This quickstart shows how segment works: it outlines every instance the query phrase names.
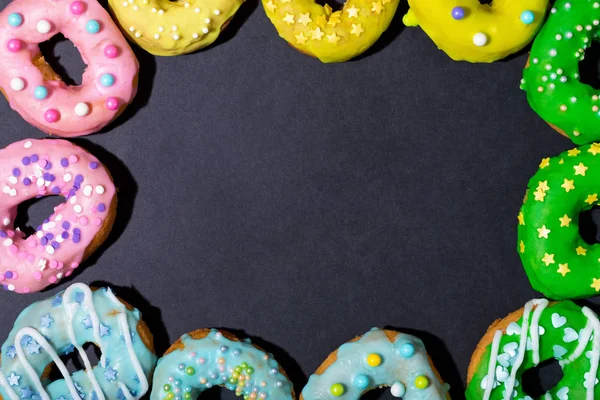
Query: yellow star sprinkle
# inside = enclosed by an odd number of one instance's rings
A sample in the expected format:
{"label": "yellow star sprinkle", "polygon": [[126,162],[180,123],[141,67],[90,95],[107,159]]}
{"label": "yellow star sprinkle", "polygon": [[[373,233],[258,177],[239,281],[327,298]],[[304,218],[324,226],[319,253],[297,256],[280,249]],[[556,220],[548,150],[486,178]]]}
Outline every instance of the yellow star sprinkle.
{"label": "yellow star sprinkle", "polygon": [[541,238],[548,239],[548,236],[551,231],[552,230],[547,229],[545,225],[541,226],[543,227],[537,229],[538,233],[538,238]]}
{"label": "yellow star sprinkle", "polygon": [[587,203],[590,205],[598,201],[598,195],[596,194],[592,194],[594,195],[588,195],[585,201]]}
{"label": "yellow star sprinkle", "polygon": [[535,192],[534,193],[534,197],[535,201],[538,201],[543,202],[546,195],[546,193],[542,191],[537,191]]}
{"label": "yellow star sprinkle", "polygon": [[600,279],[594,278],[593,277],[593,282],[590,286],[596,290],[596,292],[600,291]]}
{"label": "yellow star sprinkle", "polygon": [[571,217],[570,219],[566,213],[563,217],[559,218],[559,220],[561,223],[560,227],[569,227],[569,225],[572,220]]}
{"label": "yellow star sprinkle", "polygon": [[600,153],[600,143],[593,143],[588,150],[588,152],[592,153],[594,156]]}
{"label": "yellow star sprinkle", "polygon": [[331,15],[327,23],[329,24],[327,25],[335,26],[341,22],[340,18],[341,12],[339,11],[337,11],[332,14]]}
{"label": "yellow star sprinkle", "polygon": [[537,189],[537,190],[542,191],[548,191],[550,189],[547,183],[547,181],[542,181],[544,182],[539,182]]}
{"label": "yellow star sprinkle", "polygon": [[371,11],[375,13],[380,14],[383,10],[384,8],[380,1],[378,1],[372,3],[372,7]]}
{"label": "yellow star sprinkle", "polygon": [[574,250],[576,250],[576,254],[579,255],[585,256],[587,253],[587,249],[581,246],[579,246]]}
{"label": "yellow star sprinkle", "polygon": [[523,212],[520,212],[518,215],[519,226],[520,225],[525,225],[524,216]]}
{"label": "yellow star sprinkle", "polygon": [[311,20],[310,15],[309,13],[302,14],[302,12],[298,18],[297,22],[304,25],[305,27],[309,24],[308,23],[312,22],[312,18]]}
{"label": "yellow star sprinkle", "polygon": [[543,158],[539,166],[540,169],[542,169],[548,166],[549,166],[550,162],[550,158]]}
{"label": "yellow star sprinkle", "polygon": [[581,153],[581,151],[579,149],[575,148],[567,151],[569,157],[574,157]]}
{"label": "yellow star sprinkle", "polygon": [[364,31],[364,29],[363,29],[361,24],[352,24],[352,27],[351,34],[357,35],[355,36],[359,37]]}
{"label": "yellow star sprinkle", "polygon": [[274,1],[270,0],[266,5],[266,6],[269,11],[273,12],[277,7],[273,2]]}
{"label": "yellow star sprinkle", "polygon": [[345,11],[348,13],[349,18],[358,18],[359,10],[356,6],[352,5],[353,6],[349,8]]}
{"label": "yellow star sprinkle", "polygon": [[325,14],[329,16],[330,15],[331,15],[333,10],[331,6],[329,4],[325,4],[324,6]]}
{"label": "yellow star sprinkle", "polygon": [[284,16],[283,21],[290,25],[295,23],[295,20],[293,15],[288,13],[286,13],[285,18]]}
{"label": "yellow star sprinkle", "polygon": [[575,166],[574,167],[575,171],[575,175],[578,175],[585,176],[585,174],[588,168],[583,163],[579,163],[579,165]]}
{"label": "yellow star sprinkle", "polygon": [[564,164],[564,160],[562,157],[559,162],[560,165]]}
{"label": "yellow star sprinkle", "polygon": [[290,0],[281,0],[281,3],[289,3],[292,1]]}
{"label": "yellow star sprinkle", "polygon": [[565,178],[564,181],[564,183],[560,186],[564,188],[566,192],[569,192],[571,190],[575,189],[574,182],[574,180],[569,180]]}
{"label": "yellow star sprinkle", "polygon": [[568,273],[572,271],[568,268],[568,263],[564,263],[566,264],[559,264],[559,269],[558,267],[557,273],[559,273],[564,277]]}
{"label": "yellow star sprinkle", "polygon": [[542,257],[542,262],[543,262],[548,266],[555,263],[554,256],[554,254],[551,255],[547,253],[546,252],[543,258]]}
{"label": "yellow star sprinkle", "polygon": [[296,39],[298,44],[305,44],[308,39],[303,33],[302,31],[300,34],[296,35],[295,36]]}
{"label": "yellow star sprinkle", "polygon": [[325,34],[321,31],[319,27],[318,27],[312,32],[311,37],[311,39],[320,41]]}
{"label": "yellow star sprinkle", "polygon": [[337,44],[337,43],[340,39],[340,37],[336,35],[335,31],[333,34],[329,35],[326,36],[329,43]]}
{"label": "yellow star sprinkle", "polygon": [[525,249],[525,245],[523,241],[520,241],[519,245],[520,249],[520,253],[524,253]]}
{"label": "yellow star sprinkle", "polygon": [[391,0],[382,0],[382,4],[384,5],[388,4]]}

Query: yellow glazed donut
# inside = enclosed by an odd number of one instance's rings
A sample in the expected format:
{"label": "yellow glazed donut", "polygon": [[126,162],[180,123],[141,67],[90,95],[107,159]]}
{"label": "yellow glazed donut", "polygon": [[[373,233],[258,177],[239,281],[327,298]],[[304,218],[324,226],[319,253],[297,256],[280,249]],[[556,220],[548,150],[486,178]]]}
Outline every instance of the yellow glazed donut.
{"label": "yellow glazed donut", "polygon": [[410,9],[402,21],[408,26],[420,26],[442,51],[456,61],[482,62],[487,63],[499,60],[519,51],[531,41],[542,24],[548,7],[548,0],[494,0],[490,5],[482,4],[477,0],[409,0]]}
{"label": "yellow glazed donut", "polygon": [[158,0],[108,0],[109,6],[114,18],[124,32],[131,40],[150,53],[159,56],[172,56],[190,53],[205,47],[213,43],[245,0],[186,0],[180,1]]}
{"label": "yellow glazed donut", "polygon": [[281,37],[301,52],[314,57],[325,63],[346,61],[360,55],[375,43],[383,32],[387,29],[398,7],[399,0],[347,0],[342,9],[334,12],[329,5],[322,6],[311,0],[262,0],[265,11]]}

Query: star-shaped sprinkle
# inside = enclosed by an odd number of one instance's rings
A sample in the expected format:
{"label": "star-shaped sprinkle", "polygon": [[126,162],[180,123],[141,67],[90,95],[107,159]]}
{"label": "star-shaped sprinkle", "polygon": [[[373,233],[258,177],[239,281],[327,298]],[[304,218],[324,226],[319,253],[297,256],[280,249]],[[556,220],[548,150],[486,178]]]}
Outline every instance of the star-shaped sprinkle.
{"label": "star-shaped sprinkle", "polygon": [[17,354],[15,346],[9,346],[6,352],[6,354],[9,358],[13,359],[15,358]]}
{"label": "star-shaped sprinkle", "polygon": [[7,377],[7,379],[8,383],[12,386],[17,386],[19,385],[19,381],[21,377],[13,372]]}
{"label": "star-shaped sprinkle", "polygon": [[550,188],[549,187],[547,181],[540,181],[538,185],[537,190],[542,191],[549,191]]}
{"label": "star-shaped sprinkle", "polygon": [[29,354],[40,354],[41,348],[41,346],[35,341],[31,341],[27,346],[27,348],[29,352]]}
{"label": "star-shaped sprinkle", "polygon": [[574,182],[574,180],[569,180],[565,178],[563,184],[561,185],[562,189],[563,187],[567,193],[568,192],[571,190],[575,189]]}
{"label": "star-shaped sprinkle", "polygon": [[297,22],[305,26],[306,27],[312,20],[309,13],[301,13],[299,17]]}
{"label": "star-shaped sprinkle", "polygon": [[580,162],[579,165],[574,166],[575,171],[575,175],[578,175],[585,176],[586,172],[589,169],[584,164]]}
{"label": "star-shaped sprinkle", "polygon": [[335,26],[341,22],[340,16],[341,12],[337,11],[332,14],[331,15],[327,23],[328,25]]}
{"label": "star-shaped sprinkle", "polygon": [[269,11],[273,12],[277,7],[273,2],[274,1],[270,0],[266,5],[266,7]]}
{"label": "star-shaped sprinkle", "polygon": [[56,308],[61,306],[62,304],[62,297],[59,293],[52,301],[51,304],[53,308]]}
{"label": "star-shaped sprinkle", "polygon": [[593,282],[590,286],[596,290],[596,292],[600,291],[600,279],[594,278],[593,277]]}
{"label": "star-shaped sprinkle", "polygon": [[31,336],[27,335],[26,335],[22,337],[20,342],[21,346],[25,346],[26,347],[32,340]]}
{"label": "star-shaped sprinkle", "polygon": [[64,355],[67,355],[73,353],[75,349],[74,345],[70,344],[71,345],[66,346],[64,350]]}
{"label": "star-shaped sprinkle", "polygon": [[543,158],[539,166],[540,169],[542,169],[548,166],[549,166],[550,162],[550,158]]}
{"label": "star-shaped sprinkle", "polygon": [[300,34],[296,35],[295,36],[297,44],[305,44],[308,39],[303,33],[302,31]]}
{"label": "star-shaped sprinkle", "polygon": [[564,277],[568,273],[572,271],[568,268],[568,263],[564,263],[566,264],[559,264],[559,269],[558,267],[557,273],[559,273]]}
{"label": "star-shaped sprinkle", "polygon": [[82,320],[81,321],[86,329],[91,329],[92,327],[92,320],[90,315],[88,315]]}
{"label": "star-shaped sprinkle", "polygon": [[29,386],[20,389],[21,395],[21,399],[26,399],[30,398],[33,394],[33,392]]}
{"label": "star-shaped sprinkle", "polygon": [[596,194],[591,194],[593,195],[588,195],[585,201],[587,204],[591,205],[597,202],[598,202],[598,195]]}
{"label": "star-shaped sprinkle", "polygon": [[544,202],[544,199],[546,195],[546,193],[538,190],[534,192],[534,199],[535,201]]}
{"label": "star-shaped sprinkle", "polygon": [[519,248],[520,252],[520,253],[524,253],[525,251],[525,245],[523,241],[521,240],[519,244],[520,250]]}
{"label": "star-shaped sprinkle", "polygon": [[336,35],[335,31],[333,34],[329,35],[326,36],[329,43],[336,44],[340,39],[340,37]]}
{"label": "star-shaped sprinkle", "polygon": [[40,326],[43,328],[50,328],[51,325],[54,321],[52,317],[51,317],[49,313],[47,313],[40,318]]}
{"label": "star-shaped sprinkle", "polygon": [[566,213],[563,217],[559,218],[560,223],[561,223],[560,227],[569,227],[569,225],[572,220]]}
{"label": "star-shaped sprinkle", "polygon": [[518,215],[518,219],[519,225],[525,225],[524,216],[523,212],[520,212]]}
{"label": "star-shaped sprinkle", "polygon": [[579,255],[585,256],[587,253],[587,249],[581,246],[579,246],[574,250],[576,250],[576,254]]}
{"label": "star-shaped sprinkle", "polygon": [[331,15],[332,11],[333,11],[332,7],[328,4],[325,4],[323,7],[326,15]]}
{"label": "star-shaped sprinkle", "polygon": [[381,14],[384,8],[380,1],[376,1],[378,2],[372,2],[372,6],[371,11],[377,14]]}
{"label": "star-shaped sprinkle", "polygon": [[100,324],[100,337],[104,337],[105,336],[110,335],[110,327],[107,326],[103,324]]}
{"label": "star-shaped sprinkle", "polygon": [[595,156],[599,153],[600,153],[600,143],[593,143],[587,151]]}
{"label": "star-shaped sprinkle", "polygon": [[359,10],[356,6],[352,5],[353,6],[349,8],[345,11],[348,13],[348,17],[351,18],[358,18]]}
{"label": "star-shaped sprinkle", "polygon": [[542,258],[542,262],[543,262],[548,266],[555,263],[554,256],[554,254],[551,254],[545,253],[544,257]]}
{"label": "star-shaped sprinkle", "polygon": [[318,26],[312,33],[311,35],[311,39],[321,41],[323,36],[325,35]]}
{"label": "star-shaped sprinkle", "polygon": [[118,371],[112,368],[105,369],[104,376],[107,381],[112,381],[116,380],[118,373]]}
{"label": "star-shaped sprinkle", "polygon": [[357,36],[358,38],[364,31],[364,29],[363,29],[361,24],[352,24],[351,34],[353,34]]}
{"label": "star-shaped sprinkle", "polygon": [[75,295],[75,302],[79,303],[77,304],[82,304],[82,301],[83,303],[85,297],[83,292],[77,292]]}
{"label": "star-shaped sprinkle", "polygon": [[[130,332],[130,335],[132,343],[136,342],[135,341],[135,334],[134,332]],[[125,342],[125,338],[122,334],[120,337],[120,338],[122,342]]]}
{"label": "star-shaped sprinkle", "polygon": [[545,225],[541,226],[543,227],[537,229],[538,233],[538,238],[541,238],[548,239],[548,235],[550,234],[551,230],[547,229]]}
{"label": "star-shaped sprinkle", "polygon": [[573,157],[574,157],[580,154],[582,152],[577,148],[573,148],[575,149],[568,150],[568,156]]}
{"label": "star-shaped sprinkle", "polygon": [[291,25],[295,23],[294,15],[287,13],[286,14],[282,20],[288,24]]}

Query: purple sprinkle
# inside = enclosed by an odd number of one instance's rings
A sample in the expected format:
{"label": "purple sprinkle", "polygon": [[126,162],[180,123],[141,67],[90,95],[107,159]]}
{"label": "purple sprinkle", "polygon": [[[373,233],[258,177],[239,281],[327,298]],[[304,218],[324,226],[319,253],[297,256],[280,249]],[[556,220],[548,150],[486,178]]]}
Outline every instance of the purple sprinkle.
{"label": "purple sprinkle", "polygon": [[76,194],[76,193],[74,189],[70,189],[69,192],[69,197],[77,195]]}
{"label": "purple sprinkle", "polygon": [[79,243],[80,239],[80,236],[78,235],[74,235],[72,240],[73,240],[74,243]]}
{"label": "purple sprinkle", "polygon": [[26,177],[26,178],[23,179],[23,183],[25,186],[29,186],[32,183],[30,179]]}
{"label": "purple sprinkle", "polygon": [[73,231],[74,236],[80,236],[81,232],[82,231],[78,228],[74,228]]}
{"label": "purple sprinkle", "polygon": [[37,162],[39,159],[39,158],[37,154],[33,154],[31,157],[31,161],[33,162]]}
{"label": "purple sprinkle", "polygon": [[48,239],[46,237],[42,237],[41,240],[41,244],[44,246],[46,246],[48,242]]}
{"label": "purple sprinkle", "polygon": [[8,286],[7,285],[3,285],[4,290],[7,290],[8,292]]}
{"label": "purple sprinkle", "polygon": [[0,230],[0,237],[2,238],[6,238],[8,236],[6,232],[4,230]]}
{"label": "purple sprinkle", "polygon": [[37,227],[36,230],[37,231],[41,231],[42,230],[42,226],[41,225]]}
{"label": "purple sprinkle", "polygon": [[55,180],[56,178],[53,174],[49,174],[49,179],[47,180],[51,182]]}
{"label": "purple sprinkle", "polygon": [[64,239],[68,239],[69,235],[70,234],[66,231],[64,231],[61,233],[61,237]]}
{"label": "purple sprinkle", "polygon": [[18,177],[20,176],[21,172],[19,168],[14,168],[12,172],[13,174],[13,176]]}
{"label": "purple sprinkle", "polygon": [[64,221],[62,224],[62,228],[68,230],[70,227],[70,223],[68,221]]}
{"label": "purple sprinkle", "polygon": [[31,162],[31,161],[30,157],[25,156],[22,160],[22,164],[26,166],[30,164]]}
{"label": "purple sprinkle", "polygon": [[43,220],[43,223],[49,223],[50,222],[48,218],[47,218]]}
{"label": "purple sprinkle", "polygon": [[77,174],[74,180],[74,182],[75,184],[79,184],[83,182],[84,179],[82,175],[81,174]]}
{"label": "purple sprinkle", "polygon": [[52,240],[51,245],[54,249],[58,249],[60,248],[60,244],[58,242],[54,241],[53,242]]}
{"label": "purple sprinkle", "polygon": [[80,185],[79,183],[75,183],[73,186],[73,190],[76,191],[78,191],[80,189]]}
{"label": "purple sprinkle", "polygon": [[45,181],[49,181],[50,174],[46,172],[46,173],[43,174],[43,178]]}
{"label": "purple sprinkle", "polygon": [[100,203],[97,207],[98,211],[100,212],[104,212],[106,209],[106,207],[104,203]]}
{"label": "purple sprinkle", "polygon": [[6,271],[4,274],[5,278],[10,279],[13,277],[13,272],[11,271]]}
{"label": "purple sprinkle", "polygon": [[48,240],[52,240],[54,237],[55,236],[51,233],[47,233],[45,236]]}
{"label": "purple sprinkle", "polygon": [[66,167],[69,165],[68,159],[66,158],[62,158],[60,162],[61,166]]}
{"label": "purple sprinkle", "polygon": [[90,162],[89,167],[89,168],[93,170],[97,169],[99,165],[98,162]]}
{"label": "purple sprinkle", "polygon": [[52,168],[52,164],[48,161],[46,161],[46,165],[43,167],[48,170]]}
{"label": "purple sprinkle", "polygon": [[60,194],[60,188],[56,186],[52,188],[52,193],[57,195]]}

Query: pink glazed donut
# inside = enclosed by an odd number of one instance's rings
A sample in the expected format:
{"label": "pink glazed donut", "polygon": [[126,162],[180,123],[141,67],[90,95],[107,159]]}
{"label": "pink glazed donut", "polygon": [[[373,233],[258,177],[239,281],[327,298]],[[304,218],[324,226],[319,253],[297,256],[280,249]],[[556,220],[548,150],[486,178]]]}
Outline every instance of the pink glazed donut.
{"label": "pink glazed donut", "polygon": [[[70,276],[83,260],[93,253],[107,237],[113,224],[116,210],[116,191],[109,173],[97,159],[79,147],[65,140],[53,139],[28,139],[10,145],[0,151],[0,282],[6,290],[22,293],[39,291],[65,277]],[[51,195],[62,195],[67,201],[54,208],[54,213],[44,220],[35,233],[28,237],[14,226],[18,205],[26,200]]]}
{"label": "pink glazed donut", "polygon": [[[117,117],[133,99],[137,90],[138,62],[126,41],[107,13],[96,0],[14,0],[0,14],[0,85],[12,108],[18,112],[26,121],[47,133],[65,137],[75,137],[97,132]],[[46,62],[41,54],[38,44],[49,39],[60,32],[80,50],[83,61],[89,66],[83,74],[81,86],[71,87],[65,84]]]}

